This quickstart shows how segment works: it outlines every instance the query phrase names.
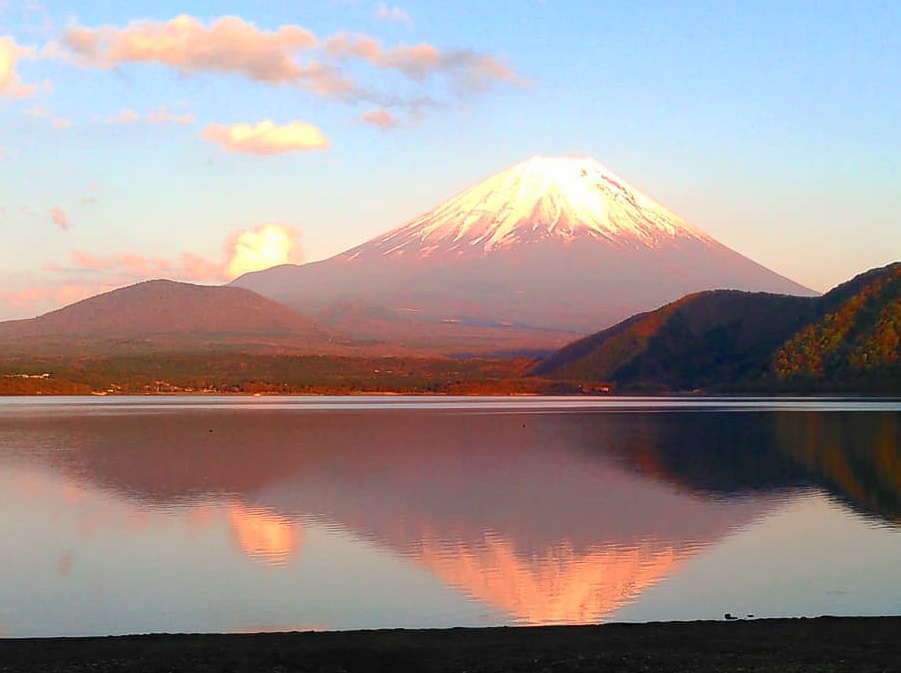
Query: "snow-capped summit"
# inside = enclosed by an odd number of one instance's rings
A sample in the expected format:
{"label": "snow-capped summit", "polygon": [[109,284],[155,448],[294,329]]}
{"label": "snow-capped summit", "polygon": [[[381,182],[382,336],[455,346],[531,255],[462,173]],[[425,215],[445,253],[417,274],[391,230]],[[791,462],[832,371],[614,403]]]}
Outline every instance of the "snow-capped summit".
{"label": "snow-capped summit", "polygon": [[594,159],[574,157],[542,157],[536,156],[473,186],[435,209],[392,231],[344,254],[345,259],[373,252],[390,256],[411,255],[425,256],[436,254],[478,250],[488,252],[548,239],[567,241],[584,237],[619,246],[641,246],[654,247],[680,237],[708,243],[712,239],[648,197]]}
{"label": "snow-capped summit", "polygon": [[533,158],[491,177],[398,228],[329,259],[299,266],[286,265],[243,276],[233,282],[282,302],[330,326],[364,338],[454,346],[470,349],[547,347],[570,340],[574,334],[595,332],[638,312],[651,310],[691,292],[721,288],[809,295],[811,291],[733,251],[681,219],[591,158]]}

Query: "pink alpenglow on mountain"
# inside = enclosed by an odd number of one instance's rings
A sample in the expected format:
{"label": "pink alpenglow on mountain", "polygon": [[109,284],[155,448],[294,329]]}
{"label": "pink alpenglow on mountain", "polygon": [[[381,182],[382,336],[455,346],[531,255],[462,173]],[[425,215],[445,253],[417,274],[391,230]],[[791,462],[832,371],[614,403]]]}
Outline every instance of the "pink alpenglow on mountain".
{"label": "pink alpenglow on mountain", "polygon": [[680,237],[713,244],[711,237],[689,225],[592,159],[535,157],[483,182],[404,226],[346,253],[345,257],[353,258],[373,251],[390,256],[408,254],[420,256],[491,252],[554,240],[567,243],[582,238],[620,247],[660,247]]}
{"label": "pink alpenglow on mountain", "polygon": [[548,332],[581,333],[597,331],[637,312],[653,309],[691,292],[723,288],[807,295],[815,293],[726,247],[672,213],[591,158],[532,158],[476,185],[429,212],[396,229],[331,258],[298,266],[286,265],[240,276],[234,284],[259,292],[336,327],[375,337],[400,321],[406,331],[437,325],[448,326],[444,336],[452,342],[454,328],[472,337],[472,329],[535,331],[535,345],[546,342]]}

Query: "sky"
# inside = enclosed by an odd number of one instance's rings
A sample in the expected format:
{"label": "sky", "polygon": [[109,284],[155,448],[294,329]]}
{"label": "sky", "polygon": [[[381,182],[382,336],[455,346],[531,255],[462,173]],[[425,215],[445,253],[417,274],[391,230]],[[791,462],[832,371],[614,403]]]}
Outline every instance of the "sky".
{"label": "sky", "polygon": [[326,0],[221,0],[214,3],[189,0],[0,0],[0,319],[30,317],[106,290],[158,276],[212,285],[227,282],[242,272],[279,263],[321,260],[396,227],[470,186],[532,155],[589,155],[724,244],[813,289],[824,291],[860,272],[901,258],[901,6],[895,0],[756,0],[500,0],[493,2]]}

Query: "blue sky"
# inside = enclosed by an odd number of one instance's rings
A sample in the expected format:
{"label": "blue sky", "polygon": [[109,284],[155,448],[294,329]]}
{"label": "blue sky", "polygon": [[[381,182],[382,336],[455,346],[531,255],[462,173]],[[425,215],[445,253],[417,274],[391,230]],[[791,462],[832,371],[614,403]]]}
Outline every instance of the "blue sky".
{"label": "blue sky", "polygon": [[235,272],[271,261],[325,258],[401,224],[465,188],[531,155],[584,154],[592,156],[689,221],[745,255],[820,291],[901,254],[901,2],[713,2],[512,0],[488,3],[343,0],[312,2],[185,2],[0,0],[0,230],[4,235],[0,318],[30,316],[111,287],[160,276],[210,283],[226,282]]}

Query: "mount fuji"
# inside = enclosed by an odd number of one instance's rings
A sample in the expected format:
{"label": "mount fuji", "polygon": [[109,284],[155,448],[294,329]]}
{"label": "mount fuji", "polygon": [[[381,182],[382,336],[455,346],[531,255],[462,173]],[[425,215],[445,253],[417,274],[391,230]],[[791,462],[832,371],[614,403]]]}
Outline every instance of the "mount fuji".
{"label": "mount fuji", "polygon": [[691,292],[721,288],[805,295],[815,293],[730,249],[678,217],[593,159],[535,157],[488,179],[400,227],[331,258],[302,265],[284,265],[241,276],[232,283],[279,301],[329,326],[361,337],[413,344],[417,339],[460,346],[522,345],[545,347],[568,341],[573,335],[597,331],[633,314],[658,307]]}

